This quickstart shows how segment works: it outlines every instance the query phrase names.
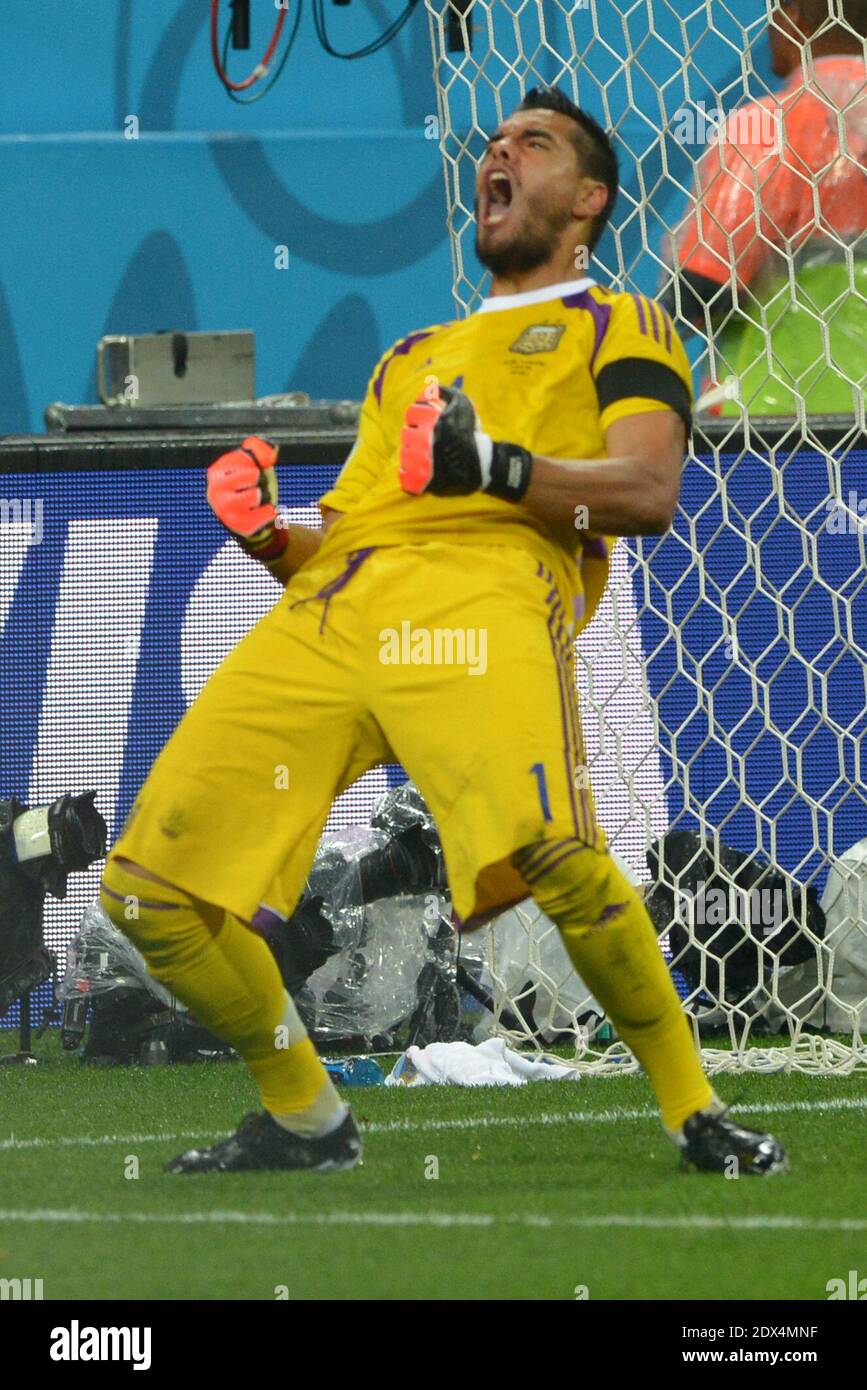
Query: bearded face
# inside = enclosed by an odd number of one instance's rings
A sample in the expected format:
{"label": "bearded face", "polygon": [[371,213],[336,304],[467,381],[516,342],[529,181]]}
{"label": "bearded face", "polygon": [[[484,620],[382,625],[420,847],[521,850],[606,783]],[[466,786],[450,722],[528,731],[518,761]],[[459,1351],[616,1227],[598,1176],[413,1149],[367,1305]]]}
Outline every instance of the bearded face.
{"label": "bearded face", "polygon": [[580,175],[575,147],[569,137],[567,118],[545,109],[515,112],[490,140],[477,177],[475,203],[476,225],[476,253],[481,263],[498,276],[531,272],[551,259],[565,230],[575,218],[574,205],[577,181]]}

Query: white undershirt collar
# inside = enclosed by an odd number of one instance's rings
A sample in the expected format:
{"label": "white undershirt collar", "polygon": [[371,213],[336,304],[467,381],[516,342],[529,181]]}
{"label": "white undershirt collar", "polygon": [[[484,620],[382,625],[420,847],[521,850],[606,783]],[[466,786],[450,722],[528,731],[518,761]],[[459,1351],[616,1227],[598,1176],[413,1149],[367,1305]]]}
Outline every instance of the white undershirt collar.
{"label": "white undershirt collar", "polygon": [[500,311],[553,300],[585,291],[597,283],[592,277],[584,277],[579,280],[572,280],[565,282],[515,294],[485,298],[476,312],[481,313]]}

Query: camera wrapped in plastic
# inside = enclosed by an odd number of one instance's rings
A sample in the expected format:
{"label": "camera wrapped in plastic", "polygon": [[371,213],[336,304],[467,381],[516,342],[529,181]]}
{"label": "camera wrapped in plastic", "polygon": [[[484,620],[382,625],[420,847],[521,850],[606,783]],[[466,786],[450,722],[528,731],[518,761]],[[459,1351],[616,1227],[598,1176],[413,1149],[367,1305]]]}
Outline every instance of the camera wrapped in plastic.
{"label": "camera wrapped in plastic", "polygon": [[[141,1060],[198,1061],[232,1054],[232,1049],[192,1019],[183,1005],[148,973],[145,960],[135,946],[107,916],[98,899],[86,908],[77,934],[67,954],[66,970],[57,995],[64,1003],[64,1030],[72,1007],[84,1003],[90,1016],[82,1059],[104,1063],[127,1063]],[[82,1025],[63,1045],[77,1044],[83,1039],[86,1026]],[[155,1057],[147,1055],[155,1046],[159,1051]]]}
{"label": "camera wrapped in plastic", "polygon": [[289,922],[276,924],[267,936],[301,1015],[317,1042],[389,1047],[406,1041],[420,1043],[455,1037],[459,1025],[460,1001],[455,979],[457,945],[438,834],[432,818],[416,788],[410,782],[385,794],[377,806],[370,825],[331,832],[321,838],[303,896]]}
{"label": "camera wrapped in plastic", "polygon": [[15,797],[0,799],[0,1017],[17,1000],[51,977],[55,966],[54,958],[43,944],[43,912],[46,893],[58,899],[65,898],[69,873],[85,870],[105,853],[107,826],[95,806],[95,791],[78,795],[67,794],[44,806],[30,808]]}

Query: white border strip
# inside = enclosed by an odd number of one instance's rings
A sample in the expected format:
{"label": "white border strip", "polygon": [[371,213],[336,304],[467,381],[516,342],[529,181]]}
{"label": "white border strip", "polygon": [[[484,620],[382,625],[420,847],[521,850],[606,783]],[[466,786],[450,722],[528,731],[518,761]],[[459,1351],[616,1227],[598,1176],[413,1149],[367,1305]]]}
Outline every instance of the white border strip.
{"label": "white border strip", "polygon": [[707,1214],[667,1216],[615,1213],[580,1216],[558,1215],[553,1216],[456,1212],[367,1212],[333,1211],[321,1213],[281,1213],[229,1210],[155,1213],[137,1211],[113,1213],[51,1208],[0,1210],[0,1223],[128,1225],[296,1227],[301,1226],[326,1227],[374,1227],[491,1228],[506,1226],[539,1229],[611,1229],[653,1229],[682,1232],[720,1230],[803,1232],[812,1231],[859,1233],[867,1231],[867,1218],[814,1219],[794,1216],[722,1216]]}

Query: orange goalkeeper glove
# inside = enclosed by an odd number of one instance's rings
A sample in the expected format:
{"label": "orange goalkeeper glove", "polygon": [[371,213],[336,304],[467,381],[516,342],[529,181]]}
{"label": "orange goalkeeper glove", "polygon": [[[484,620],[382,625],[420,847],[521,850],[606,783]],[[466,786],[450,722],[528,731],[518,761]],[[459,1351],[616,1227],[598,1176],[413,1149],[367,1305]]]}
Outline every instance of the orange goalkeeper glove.
{"label": "orange goalkeeper glove", "polygon": [[288,537],[285,528],[281,528],[276,508],[277,484],[274,468],[278,455],[276,447],[262,438],[250,436],[238,447],[216,459],[207,470],[207,499],[216,516],[250,555],[266,563],[279,559],[287,547]]}
{"label": "orange goalkeeper glove", "polygon": [[469,397],[455,387],[440,386],[433,398],[421,397],[407,408],[401,438],[399,480],[404,492],[417,495],[427,492],[439,496],[465,496],[479,490],[507,501],[520,501],[529,486],[533,463],[533,455],[520,445],[493,440],[481,430],[474,406]]}

